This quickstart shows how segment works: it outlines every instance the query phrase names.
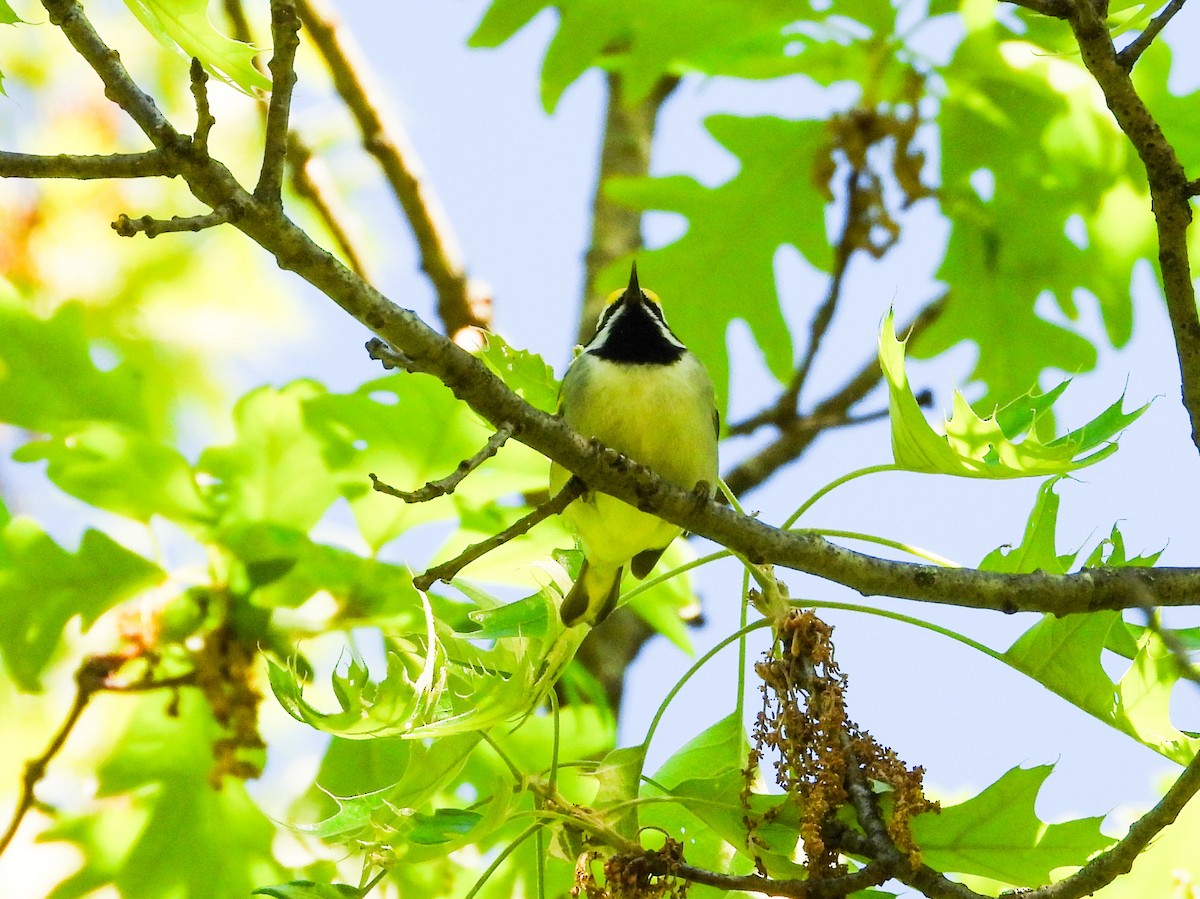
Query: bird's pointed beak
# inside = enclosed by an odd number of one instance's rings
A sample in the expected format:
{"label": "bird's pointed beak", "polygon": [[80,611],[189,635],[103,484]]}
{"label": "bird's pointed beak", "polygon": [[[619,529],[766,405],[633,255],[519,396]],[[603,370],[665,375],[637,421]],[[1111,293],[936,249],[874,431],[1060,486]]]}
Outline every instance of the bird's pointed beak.
{"label": "bird's pointed beak", "polygon": [[622,296],[623,303],[640,303],[643,298],[643,294],[640,288],[637,275],[636,262],[631,265],[631,273],[628,285]]}

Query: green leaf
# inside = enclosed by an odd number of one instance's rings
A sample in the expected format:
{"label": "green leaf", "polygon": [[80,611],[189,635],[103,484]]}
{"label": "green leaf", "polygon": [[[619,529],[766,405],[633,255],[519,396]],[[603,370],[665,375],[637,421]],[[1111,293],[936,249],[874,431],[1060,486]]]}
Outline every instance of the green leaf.
{"label": "green leaf", "polygon": [[[749,326],[770,371],[783,382],[793,367],[793,347],[775,284],[775,259],[780,246],[794,246],[814,268],[825,270],[831,261],[823,213],[827,200],[809,176],[826,139],[825,123],[818,121],[793,121],[772,117],[742,118],[720,114],[705,121],[709,133],[741,162],[737,176],[712,190],[686,176],[613,180],[606,188],[613,199],[640,210],[661,210],[680,214],[689,220],[688,232],[678,241],[657,250],[637,254],[641,282],[661,295],[665,312],[673,329],[707,365],[720,398],[727,397],[729,374],[726,339],[731,322],[742,320]],[[600,284],[621,285],[627,277],[629,260],[623,257],[601,273]]]}
{"label": "green leaf", "polygon": [[[735,713],[727,716],[695,737],[668,759],[651,779],[655,785],[666,787],[669,796],[742,857],[740,864],[753,864],[755,855],[762,860],[771,876],[789,878],[805,877],[803,868],[793,862],[799,837],[798,807],[787,796],[752,794],[744,798],[746,781],[743,770],[747,763],[749,747],[740,717]],[[659,816],[655,805],[646,807],[645,822],[661,826],[668,821],[678,821],[680,817],[669,809]],[[752,855],[746,843],[746,818],[754,822],[757,841]],[[659,791],[652,786],[646,790],[653,796]],[[694,824],[688,833],[695,833]]]}
{"label": "green leaf", "polygon": [[944,434],[937,433],[926,420],[908,382],[904,356],[906,341],[897,340],[891,311],[882,323],[879,341],[879,360],[888,388],[893,451],[896,465],[905,470],[995,479],[1065,474],[1098,462],[1116,450],[1115,437],[1145,411],[1146,405],[1127,413],[1122,411],[1123,397],[1080,428],[1045,443],[1037,432],[1040,418],[1050,413],[1052,400],[1061,393],[1062,385],[1045,395],[1033,390],[985,418],[980,418],[956,389],[952,417],[944,422]]}
{"label": "green leaf", "polygon": [[64,304],[45,320],[32,315],[19,301],[0,293],[0,420],[31,431],[57,435],[70,433],[86,422],[107,422],[144,432],[149,427],[138,376],[128,365],[122,364],[103,372],[91,360],[81,304]]}
{"label": "green leaf", "polygon": [[693,72],[751,78],[767,78],[808,71],[815,65],[808,57],[808,47],[834,41],[839,31],[845,33],[846,16],[829,16],[822,22],[807,0],[710,0],[703,4],[664,0],[649,5],[632,0],[573,0],[552,4],[543,0],[493,0],[469,42],[474,47],[493,47],[509,39],[543,9],[553,6],[559,12],[559,24],[546,53],[542,71],[542,103],[551,112],[567,88],[590,67],[597,66],[620,73],[629,103],[644,99],[662,77]]}
{"label": "green leaf", "polygon": [[223,81],[253,96],[255,89],[267,91],[271,89],[271,81],[254,67],[253,61],[258,49],[224,35],[213,26],[208,16],[207,0],[124,0],[130,10],[146,29],[166,48],[179,50],[187,58],[198,58],[210,72]]}
{"label": "green leaf", "polygon": [[325,460],[325,444],[308,426],[304,412],[306,402],[325,395],[322,387],[314,382],[298,381],[278,390],[264,386],[244,396],[234,408],[236,439],[231,445],[205,450],[197,467],[218,479],[212,497],[222,510],[221,525],[229,529],[255,522],[268,522],[307,532],[338,497],[336,483]]}
{"label": "green leaf", "polygon": [[[1120,612],[1104,611],[1060,617],[1045,615],[997,658],[1032,678],[1067,701],[1172,760],[1185,764],[1200,748],[1200,740],[1188,736],[1172,725],[1169,712],[1170,695],[1181,674],[1160,636],[1145,627],[1134,630],[1124,622]],[[1042,485],[1027,524],[1022,544],[1006,553],[1000,548],[987,555],[979,567],[984,570],[1023,574],[1039,570],[1054,574],[1067,574],[1079,553],[1059,554],[1054,544],[1059,500],[1053,489],[1059,479],[1052,479]],[[1110,537],[1087,558],[1090,566],[1152,563],[1156,556],[1127,558],[1121,533],[1115,526]],[[1116,682],[1109,675],[1102,661],[1104,650],[1116,651],[1133,661],[1123,676]],[[1106,560],[1100,555],[1105,543],[1113,547]]]}
{"label": "green leaf", "polygon": [[484,346],[477,355],[493,373],[500,377],[509,388],[539,410],[550,413],[556,412],[559,383],[552,369],[541,356],[526,350],[515,349],[496,333],[487,333]]}
{"label": "green leaf", "polygon": [[[418,524],[456,517],[462,509],[477,509],[505,495],[544,488],[548,478],[546,458],[512,440],[461,484],[451,496],[425,503],[410,504],[369,489],[368,472],[399,489],[411,490],[446,475],[484,446],[492,431],[434,377],[401,373],[366,383],[352,394],[311,396],[305,407],[306,418],[323,439],[329,464],[338,477],[342,495],[348,499],[364,538],[376,550]],[[521,364],[522,371],[533,364],[527,360]]]}
{"label": "green leaf", "polygon": [[638,797],[641,784],[640,780],[646,753],[645,743],[630,747],[625,747],[612,750],[601,760],[593,774],[600,785],[593,806],[599,811],[617,808],[617,815],[611,819],[611,824],[617,832],[629,839],[634,839],[638,831],[638,808],[634,801]]}
{"label": "green leaf", "polygon": [[201,494],[187,460],[174,449],[130,428],[108,422],[93,422],[68,435],[27,444],[12,454],[15,460],[21,462],[49,461],[47,476],[63,491],[92,505],[144,522],[157,515],[185,524],[203,523],[214,514]]}
{"label": "green leaf", "polygon": [[1054,477],[1047,480],[1039,487],[1034,506],[1028,518],[1022,542],[1016,548],[1004,546],[996,548],[982,560],[979,566],[981,570],[1008,573],[1024,573],[1043,571],[1054,574],[1065,574],[1070,568],[1075,556],[1059,556],[1056,547],[1056,526],[1060,500],[1054,488],[1061,478]]}
{"label": "green leaf", "polygon": [[268,896],[274,899],[357,899],[363,894],[358,888],[345,884],[319,883],[308,880],[295,880],[288,883],[254,889],[251,894]]}
{"label": "green leaf", "polygon": [[1038,819],[1034,809],[1038,792],[1054,767],[1046,765],[1028,769],[1013,768],[978,795],[962,803],[943,808],[939,814],[924,814],[911,819],[912,832],[924,862],[939,871],[982,876],[1015,886],[1033,888],[1049,883],[1054,868],[1083,866],[1090,855],[1114,843],[1098,829],[1103,817],[1077,819],[1059,824],[1047,824]]}
{"label": "green leaf", "polygon": [[467,835],[484,817],[479,813],[461,809],[438,808],[432,816],[417,813],[411,818],[415,826],[405,834],[408,840],[419,844],[429,845],[449,842],[453,839]]}
{"label": "green leaf", "polygon": [[[999,40],[999,30],[989,26],[971,30],[942,74],[947,84],[938,117],[942,148],[942,208],[953,226],[938,277],[948,286],[948,303],[936,322],[917,339],[913,352],[923,357],[935,355],[966,339],[975,342],[980,353],[972,377],[987,385],[981,409],[1037,383],[1046,368],[1075,374],[1095,368],[1097,353],[1085,335],[1070,324],[1079,318],[1078,301],[1097,303],[1111,344],[1121,346],[1129,339],[1132,327],[1131,281],[1135,262],[1154,255],[1154,228],[1142,167],[1118,128],[1077,54],[1050,54],[1028,42]],[[1052,298],[1069,323],[1051,322],[1036,306],[1040,297]]]}
{"label": "green leaf", "polygon": [[0,24],[16,24],[25,22],[14,11],[7,0],[0,0]]}
{"label": "green leaf", "polygon": [[78,616],[86,631],[102,613],[166,577],[157,566],[96,530],[85,531],[78,550],[72,554],[59,546],[30,518],[16,517],[0,526],[0,652],[10,676],[24,692],[40,691],[39,678],[59,644],[67,623]]}
{"label": "green leaf", "polygon": [[123,899],[209,899],[216,896],[245,896],[259,884],[280,880],[284,874],[272,855],[275,828],[249,797],[242,782],[227,777],[219,791],[209,783],[213,742],[228,734],[212,720],[212,714],[198,690],[179,693],[177,715],[167,715],[167,698],[157,694],[140,699],[127,731],[115,744],[114,754],[101,762],[97,770],[99,800],[94,810],[64,817],[40,838],[45,841],[67,841],[76,845],[83,856],[82,866],[53,889],[48,899],[77,899],[109,884]]}

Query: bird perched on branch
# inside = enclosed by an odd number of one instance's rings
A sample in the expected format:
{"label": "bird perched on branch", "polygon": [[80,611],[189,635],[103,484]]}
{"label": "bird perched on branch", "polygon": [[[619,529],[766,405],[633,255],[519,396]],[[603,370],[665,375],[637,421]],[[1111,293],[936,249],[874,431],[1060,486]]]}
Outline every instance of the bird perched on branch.
{"label": "bird perched on branch", "polygon": [[[713,492],[718,476],[717,443],[719,425],[713,385],[703,364],[683,344],[667,325],[656,294],[640,288],[634,263],[627,288],[612,292],[592,340],[578,353],[565,374],[559,394],[559,413],[572,428],[651,468],[660,476],[682,488]],[[582,622],[599,623],[615,608],[625,566],[640,580],[651,571],[669,544],[681,533],[681,528],[605,494],[591,490],[566,508],[563,514],[585,553],[581,571],[561,605],[560,617],[567,627]],[[550,476],[551,492],[559,492],[572,473],[552,463]]]}

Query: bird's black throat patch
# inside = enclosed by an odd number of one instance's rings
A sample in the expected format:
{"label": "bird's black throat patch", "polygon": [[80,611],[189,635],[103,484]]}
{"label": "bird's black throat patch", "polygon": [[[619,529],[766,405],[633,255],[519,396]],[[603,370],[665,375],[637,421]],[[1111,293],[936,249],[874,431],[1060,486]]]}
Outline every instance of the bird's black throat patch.
{"label": "bird's black throat patch", "polygon": [[636,304],[617,311],[612,317],[600,343],[586,350],[591,354],[609,361],[636,364],[667,365],[678,361],[687,351],[671,339],[666,324],[644,305]]}

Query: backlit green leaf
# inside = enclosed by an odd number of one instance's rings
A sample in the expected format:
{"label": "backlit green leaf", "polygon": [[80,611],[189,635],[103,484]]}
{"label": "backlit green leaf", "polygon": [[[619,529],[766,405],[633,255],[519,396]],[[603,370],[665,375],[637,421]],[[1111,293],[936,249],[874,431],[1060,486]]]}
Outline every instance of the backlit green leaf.
{"label": "backlit green leaf", "polygon": [[[1116,450],[1115,437],[1145,411],[1147,405],[1126,413],[1120,399],[1085,425],[1046,443],[1039,434],[1038,419],[1050,413],[1050,404],[1035,390],[981,419],[956,389],[952,415],[944,424],[944,434],[939,434],[928,424],[908,382],[905,367],[905,341],[897,340],[890,311],[882,324],[879,342],[879,360],[888,388],[893,450],[896,465],[905,470],[995,479],[1065,474],[1098,462]],[[1056,398],[1062,389],[1057,388],[1049,394]]]}
{"label": "backlit green leaf", "polygon": [[911,820],[912,832],[924,862],[937,870],[986,877],[1015,886],[1033,888],[1049,883],[1051,873],[1055,868],[1084,865],[1090,855],[1114,843],[1098,829],[1102,818],[1086,818],[1050,825],[1040,820],[1034,810],[1037,794],[1053,767],[1048,765],[1027,769],[1013,768],[978,795],[962,803],[942,808],[940,814],[923,814]]}
{"label": "backlit green leaf", "polygon": [[309,427],[305,417],[305,403],[323,395],[325,390],[314,382],[297,381],[279,390],[265,387],[252,391],[238,402],[233,413],[238,436],[231,445],[205,450],[197,467],[218,479],[212,494],[222,510],[221,525],[231,529],[252,522],[265,522],[306,530],[314,525],[338,496],[336,484],[325,458],[326,445]]}
{"label": "backlit green leaf", "polygon": [[59,644],[65,628],[72,619],[79,617],[86,631],[102,613],[165,577],[157,566],[96,530],[85,531],[77,552],[68,552],[55,543],[32,519],[17,516],[0,526],[0,653],[10,676],[23,691],[40,691],[40,676]]}
{"label": "backlit green leaf", "polygon": [[[165,696],[151,695],[139,700],[136,713],[111,755],[98,768],[98,801],[94,810],[65,816],[41,838],[46,841],[69,841],[83,853],[82,865],[51,892],[49,899],[76,899],[110,884],[123,899],[211,899],[216,896],[246,896],[255,886],[280,881],[285,874],[271,853],[274,826],[249,797],[242,782],[228,777],[218,791],[209,783],[213,741],[225,736],[198,690],[184,690],[178,696],[178,715],[164,715]],[[117,697],[115,702],[131,702],[127,697]]]}
{"label": "backlit green leaf", "polygon": [[[659,249],[637,254],[640,282],[660,295],[668,322],[681,338],[707,364],[720,400],[727,396],[729,372],[726,339],[731,322],[741,320],[748,324],[770,370],[783,382],[793,366],[792,341],[781,309],[775,281],[775,257],[781,246],[795,247],[815,269],[826,269],[831,261],[824,219],[825,198],[810,177],[817,155],[827,140],[824,122],[766,117],[749,118],[723,115],[709,117],[704,124],[717,142],[740,160],[740,170],[730,181],[711,189],[686,176],[612,181],[607,188],[610,197],[637,209],[674,212],[688,219],[688,230],[680,240]],[[600,283],[620,285],[628,275],[629,259],[620,259],[602,273]]]}
{"label": "backlit green leaf", "polygon": [[297,880],[282,884],[260,888],[253,891],[251,895],[260,895],[272,897],[276,899],[356,899],[362,895],[359,889],[346,884],[319,883],[308,880]]}
{"label": "backlit green leaf", "polygon": [[228,37],[214,27],[208,16],[208,4],[203,0],[126,0],[126,5],[148,31],[167,48],[180,50],[187,58],[198,58],[208,70],[224,81],[251,95],[257,89],[270,91],[271,81],[254,67],[253,60],[258,52],[256,48]]}

